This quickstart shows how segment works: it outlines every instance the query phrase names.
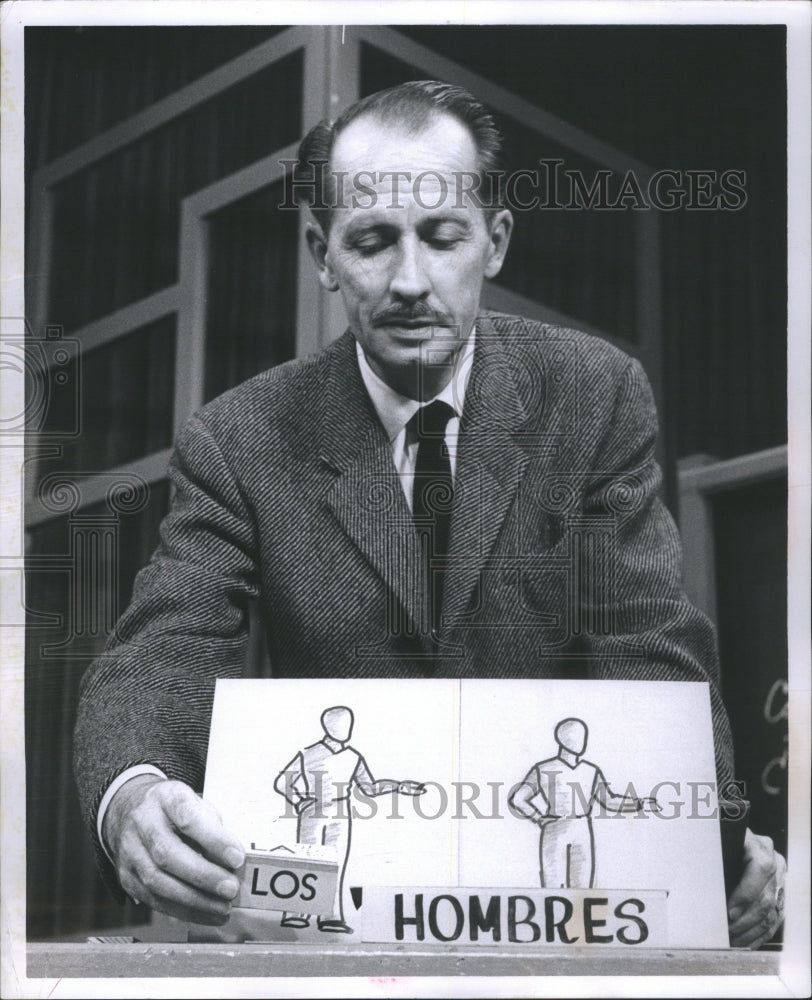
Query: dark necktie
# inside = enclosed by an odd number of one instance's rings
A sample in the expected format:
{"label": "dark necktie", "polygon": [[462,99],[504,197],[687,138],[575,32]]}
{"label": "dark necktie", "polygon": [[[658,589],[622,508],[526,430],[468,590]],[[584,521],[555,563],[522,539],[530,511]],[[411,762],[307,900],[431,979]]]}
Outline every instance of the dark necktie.
{"label": "dark necktie", "polygon": [[446,427],[454,412],[451,406],[438,399],[414,413],[409,425],[418,441],[413,490],[413,520],[423,543],[430,612],[430,626],[432,638],[438,641],[445,566],[449,546],[451,516],[453,505],[453,486],[449,456],[445,440]]}

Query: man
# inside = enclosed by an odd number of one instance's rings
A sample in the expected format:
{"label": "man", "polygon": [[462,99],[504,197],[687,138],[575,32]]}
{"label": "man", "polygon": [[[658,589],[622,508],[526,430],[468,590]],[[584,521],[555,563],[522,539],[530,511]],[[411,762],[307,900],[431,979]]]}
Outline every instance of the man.
{"label": "man", "polygon": [[[339,933],[350,933],[352,929],[345,923],[343,907],[343,879],[350,846],[352,809],[349,796],[356,785],[366,796],[375,797],[391,792],[414,796],[421,795],[426,789],[420,782],[373,778],[363,756],[349,744],[354,722],[352,710],[345,706],[335,706],[325,710],[321,717],[323,739],[299,752],[280,772],[274,784],[275,789],[295,808],[298,817],[297,843],[330,846],[335,847],[339,868],[332,918],[318,918],[318,930]],[[308,915],[284,913],[281,925],[292,928],[306,928],[310,923]]]}
{"label": "man", "polygon": [[[215,677],[240,676],[247,635],[247,604],[259,595],[275,676],[597,677],[710,681],[720,789],[733,779],[730,731],[718,691],[714,630],[680,591],[678,535],[657,494],[661,476],[652,456],[657,418],[640,364],[586,334],[479,311],[482,282],[500,272],[514,221],[499,199],[485,199],[472,181],[498,169],[499,133],[483,106],[460,89],[429,81],[404,85],[356,103],[334,123],[317,125],[301,144],[299,180],[315,214],[306,234],[322,286],[342,294],[350,330],[325,351],[258,376],[208,405],[188,422],[177,442],[170,470],[176,493],[159,548],[136,582],[132,600],[105,652],[84,678],[76,735],[75,770],[106,877],[137,899],[185,919],[219,924],[227,918],[243,849],[191,790],[202,786]],[[773,934],[780,920],[776,902],[786,866],[767,841],[748,834],[745,875],[730,901],[732,941],[754,946]],[[428,517],[420,479],[440,498]],[[426,462],[418,452],[432,438],[436,446]],[[414,414],[434,402],[431,420]]]}
{"label": "man", "polygon": [[518,813],[540,826],[540,883],[543,888],[593,888],[595,866],[594,838],[591,816],[595,802],[610,812],[660,811],[656,799],[613,793],[600,769],[594,764],[583,759],[588,737],[587,725],[580,719],[568,718],[558,722],[554,734],[559,749],[555,757],[536,763],[510,795],[510,804]]}

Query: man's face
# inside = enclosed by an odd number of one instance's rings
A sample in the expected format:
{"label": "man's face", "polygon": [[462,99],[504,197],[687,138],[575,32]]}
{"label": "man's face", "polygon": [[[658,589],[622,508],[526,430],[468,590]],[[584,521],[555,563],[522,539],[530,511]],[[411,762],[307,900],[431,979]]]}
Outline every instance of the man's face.
{"label": "man's face", "polygon": [[433,115],[422,132],[411,134],[369,115],[357,119],[341,133],[334,146],[331,169],[343,182],[343,195],[332,212],[328,237],[313,223],[307,235],[323,287],[341,292],[351,329],[374,371],[393,388],[411,398],[431,398],[448,382],[457,352],[470,331],[477,314],[483,279],[498,274],[506,252],[513,221],[505,209],[488,217],[469,195],[478,166],[476,146],[468,130],[450,115]]}

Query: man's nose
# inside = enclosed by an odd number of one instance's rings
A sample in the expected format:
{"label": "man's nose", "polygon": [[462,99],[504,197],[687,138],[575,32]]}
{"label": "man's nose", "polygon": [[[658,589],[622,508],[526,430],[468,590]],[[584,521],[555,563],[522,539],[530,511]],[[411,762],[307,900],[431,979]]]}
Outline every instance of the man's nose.
{"label": "man's nose", "polygon": [[430,290],[429,276],[418,240],[403,240],[396,260],[395,269],[390,284],[390,290],[394,297],[409,301],[416,301],[426,296]]}

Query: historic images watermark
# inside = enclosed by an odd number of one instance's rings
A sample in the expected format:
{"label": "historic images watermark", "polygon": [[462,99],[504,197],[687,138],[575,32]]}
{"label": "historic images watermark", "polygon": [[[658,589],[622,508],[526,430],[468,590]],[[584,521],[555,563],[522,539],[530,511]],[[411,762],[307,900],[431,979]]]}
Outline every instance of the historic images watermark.
{"label": "historic images watermark", "polygon": [[562,210],[637,211],[737,211],[744,208],[748,202],[746,170],[740,169],[660,169],[645,174],[631,169],[621,173],[603,167],[590,172],[566,166],[564,159],[544,158],[534,167],[511,171],[462,171],[449,174],[430,169],[419,172],[365,170],[354,172],[330,170],[328,161],[321,160],[300,164],[296,159],[279,160],[285,171],[284,194],[280,209],[294,209],[304,202],[317,212],[336,209],[403,208],[402,198],[406,190],[423,210],[435,210],[444,205],[456,210],[475,206],[486,211],[505,207],[517,212]]}
{"label": "historic images watermark", "polygon": [[[336,781],[327,770],[313,772],[313,815],[319,818],[351,818],[355,820],[371,820],[384,810],[386,819],[404,819],[403,809],[407,808],[422,820],[500,820],[510,816],[521,820],[524,816],[513,804],[514,793],[521,787],[522,781],[511,784],[503,781],[451,781],[446,784],[431,780],[421,781],[426,794],[408,799],[408,805],[398,796],[380,799],[352,794],[349,783]],[[715,782],[665,779],[644,790],[629,782],[623,789],[623,796],[645,801],[656,800],[660,805],[659,811],[648,811],[642,808],[629,814],[633,819],[738,821],[747,814],[745,783],[737,781],[718,788]],[[596,799],[586,798],[580,784],[568,782],[562,769],[562,784],[572,812],[580,814],[588,809],[593,819],[617,819],[621,814]],[[296,818],[298,814],[294,806],[288,800],[280,818]]]}
{"label": "historic images watermark", "polygon": [[42,547],[33,542],[30,551],[14,550],[14,540],[7,539],[0,569],[10,574],[60,574],[66,599],[64,614],[47,613],[30,603],[20,586],[20,600],[3,625],[34,628],[41,637],[36,652],[42,662],[61,662],[95,655],[114,629],[119,615],[122,517],[139,513],[149,502],[150,485],[134,471],[67,467],[64,462],[66,451],[88,430],[84,425],[83,349],[78,339],[65,336],[62,326],[48,323],[42,336],[36,336],[24,316],[2,318],[2,371],[23,388],[17,409],[10,408],[0,424],[0,438],[9,466],[16,467],[28,529],[43,523],[64,521],[64,546],[56,549],[50,537]]}

